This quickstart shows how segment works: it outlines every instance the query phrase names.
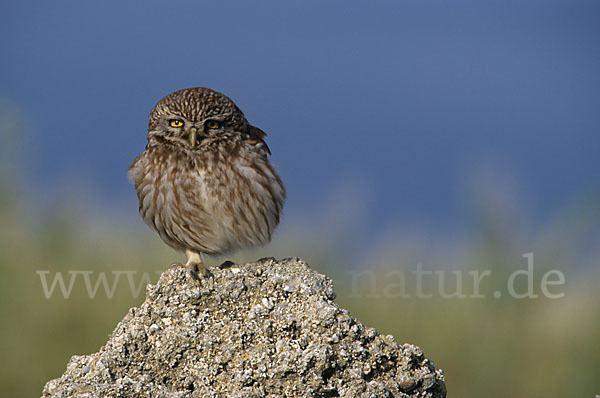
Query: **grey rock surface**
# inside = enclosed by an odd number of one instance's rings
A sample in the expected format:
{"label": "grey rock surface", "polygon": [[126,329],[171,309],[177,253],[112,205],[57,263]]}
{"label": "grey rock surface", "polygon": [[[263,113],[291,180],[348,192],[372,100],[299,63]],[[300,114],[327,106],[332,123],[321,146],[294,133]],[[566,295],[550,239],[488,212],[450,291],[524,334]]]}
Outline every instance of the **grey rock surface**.
{"label": "grey rock surface", "polygon": [[331,279],[312,270],[300,259],[262,259],[257,262],[225,269],[212,269],[213,278],[195,281],[183,267],[174,265],[162,274],[156,285],[148,285],[146,301],[138,308],[132,308],[116,328],[106,344],[95,354],[72,357],[64,374],[59,378],[48,382],[43,389],[43,397],[361,397],[446,397],[444,375],[424,355],[420,348],[410,344],[398,345],[392,336],[381,335],[374,329],[365,327],[333,301],[335,297]]}

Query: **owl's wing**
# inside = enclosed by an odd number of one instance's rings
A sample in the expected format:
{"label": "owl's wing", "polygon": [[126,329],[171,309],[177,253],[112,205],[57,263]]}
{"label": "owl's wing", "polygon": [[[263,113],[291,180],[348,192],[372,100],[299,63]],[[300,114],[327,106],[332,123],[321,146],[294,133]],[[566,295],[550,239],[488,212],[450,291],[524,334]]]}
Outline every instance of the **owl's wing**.
{"label": "owl's wing", "polygon": [[272,154],[271,153],[270,149],[264,140],[264,138],[267,134],[259,128],[257,127],[251,126],[249,131],[248,133],[248,137],[247,141],[253,144],[257,144],[262,143],[266,151],[270,156]]}

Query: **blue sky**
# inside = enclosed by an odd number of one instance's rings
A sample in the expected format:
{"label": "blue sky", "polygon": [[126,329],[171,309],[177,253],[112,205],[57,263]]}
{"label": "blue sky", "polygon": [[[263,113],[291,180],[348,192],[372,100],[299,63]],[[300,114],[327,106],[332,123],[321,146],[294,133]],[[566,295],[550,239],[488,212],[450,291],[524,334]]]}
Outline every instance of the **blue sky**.
{"label": "blue sky", "polygon": [[371,229],[408,222],[456,229],[468,223],[469,191],[477,179],[498,178],[518,192],[517,199],[541,224],[574,199],[597,191],[600,166],[600,4],[596,1],[359,1],[163,2],[153,0],[141,2],[23,1],[4,4],[0,40],[0,100],[18,109],[27,127],[23,133],[31,179],[42,191],[83,179],[103,201],[127,199],[134,203],[135,196],[125,174],[129,163],[144,148],[148,113],[161,97],[182,87],[205,86],[224,92],[237,102],[250,122],[267,131],[269,146],[290,193],[286,209],[291,214],[317,208],[335,191],[350,192],[334,200],[351,200],[352,192],[363,198]]}

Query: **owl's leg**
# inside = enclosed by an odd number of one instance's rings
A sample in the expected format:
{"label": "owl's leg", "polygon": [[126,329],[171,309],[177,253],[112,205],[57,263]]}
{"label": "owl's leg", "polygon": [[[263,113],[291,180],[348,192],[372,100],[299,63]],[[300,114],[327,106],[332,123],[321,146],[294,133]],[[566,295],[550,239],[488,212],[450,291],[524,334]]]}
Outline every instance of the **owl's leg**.
{"label": "owl's leg", "polygon": [[188,259],[185,265],[195,279],[199,280],[206,277],[210,276],[210,273],[203,263],[199,252],[188,249],[187,248],[185,252]]}

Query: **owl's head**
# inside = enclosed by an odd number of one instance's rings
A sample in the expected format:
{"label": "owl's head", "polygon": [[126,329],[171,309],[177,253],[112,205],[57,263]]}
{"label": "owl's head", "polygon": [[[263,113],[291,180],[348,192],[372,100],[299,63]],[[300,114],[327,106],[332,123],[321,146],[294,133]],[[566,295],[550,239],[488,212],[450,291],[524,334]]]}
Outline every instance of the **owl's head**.
{"label": "owl's head", "polygon": [[170,94],[160,100],[152,111],[149,118],[148,137],[149,142],[169,142],[176,145],[191,148],[198,146],[204,139],[229,137],[246,134],[251,127],[241,111],[232,100],[223,94],[207,88],[197,87],[177,91]]}

